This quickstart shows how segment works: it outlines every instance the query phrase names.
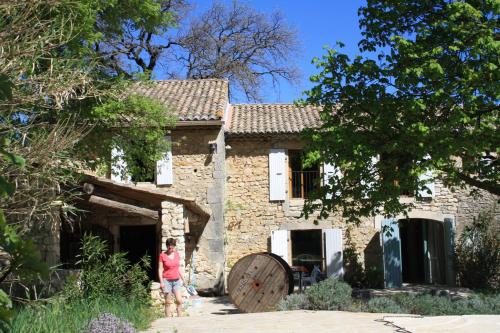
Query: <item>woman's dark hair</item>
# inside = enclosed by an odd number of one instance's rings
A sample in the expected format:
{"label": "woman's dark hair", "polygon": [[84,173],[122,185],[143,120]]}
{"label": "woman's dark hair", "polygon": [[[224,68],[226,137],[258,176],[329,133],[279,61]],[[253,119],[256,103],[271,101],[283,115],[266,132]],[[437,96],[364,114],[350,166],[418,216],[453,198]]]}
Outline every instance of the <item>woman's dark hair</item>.
{"label": "woman's dark hair", "polygon": [[168,238],[166,241],[166,246],[168,249],[169,244],[170,245],[176,246],[176,239],[172,238]]}

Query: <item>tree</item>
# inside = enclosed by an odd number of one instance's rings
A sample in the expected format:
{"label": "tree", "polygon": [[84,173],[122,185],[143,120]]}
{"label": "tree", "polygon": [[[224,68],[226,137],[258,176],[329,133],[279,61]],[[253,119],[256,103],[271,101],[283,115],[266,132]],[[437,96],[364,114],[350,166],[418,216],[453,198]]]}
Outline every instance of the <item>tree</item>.
{"label": "tree", "polygon": [[[172,118],[163,105],[141,96],[122,94],[132,82],[107,73],[106,65],[92,46],[103,37],[96,22],[106,20],[108,26],[121,26],[115,17],[102,15],[115,7],[117,2],[86,0],[71,2],[54,0],[25,2],[11,1],[2,2],[1,8],[0,38],[2,46],[0,61],[0,86],[2,90],[0,132],[2,139],[10,141],[9,149],[12,154],[23,157],[27,163],[22,167],[15,164],[0,164],[1,173],[11,183],[16,184],[16,190],[12,196],[0,201],[9,222],[22,225],[24,231],[32,229],[33,224],[46,222],[58,217],[59,211],[54,209],[56,204],[64,208],[76,196],[73,190],[78,181],[78,170],[109,165],[111,147],[118,144],[126,151],[146,151],[138,143],[152,147],[143,154],[148,168],[158,159],[165,148],[163,142],[166,127],[172,125]],[[152,14],[157,13],[154,1],[142,1],[143,15],[138,12],[130,12],[129,19],[140,17],[144,25],[155,25],[159,19]],[[148,135],[144,136],[143,126],[148,126]],[[122,13],[121,19],[128,18]]]}
{"label": "tree", "polygon": [[380,213],[391,216],[406,211],[412,206],[398,202],[403,193],[416,193],[417,199],[431,179],[440,179],[446,186],[478,189],[500,195],[498,164],[499,146],[498,125],[499,84],[500,80],[498,30],[500,7],[497,1],[417,1],[369,0],[366,6],[359,9],[360,24],[364,38],[359,43],[361,55],[352,59],[338,51],[330,49],[321,59],[314,59],[321,72],[311,78],[316,85],[308,93],[306,102],[322,106],[323,125],[318,129],[308,131],[306,135],[310,142],[310,159],[319,159],[336,166],[339,171],[318,194],[322,202],[309,201],[306,206],[306,213],[320,208],[324,217],[330,210],[341,210],[350,221],[359,221],[359,217]]}
{"label": "tree", "polygon": [[[193,79],[210,78],[227,78],[233,89],[243,92],[249,100],[259,100],[266,78],[270,79],[273,85],[278,84],[280,78],[294,83],[298,78],[298,71],[291,60],[298,51],[298,43],[296,32],[288,26],[282,15],[277,12],[267,15],[257,12],[253,9],[236,1],[227,6],[216,2],[203,14],[190,20],[189,24],[179,28],[177,34],[171,29],[170,20],[182,21],[190,9],[184,0],[158,1],[160,12],[168,18],[162,20],[166,23],[152,27],[132,21],[120,20],[124,28],[117,33],[105,25],[101,24],[106,32],[103,40],[96,44],[96,49],[107,57],[111,67],[116,73],[129,75],[130,70],[140,70],[151,77],[161,64],[169,76]],[[119,11],[113,15],[119,16],[121,9]]]}
{"label": "tree", "polygon": [[[107,162],[112,143],[121,142],[134,146],[134,137],[151,146],[149,159],[160,155],[161,141],[170,119],[168,111],[158,103],[140,96],[125,95],[121,92],[132,84],[108,73],[105,64],[92,47],[102,36],[96,23],[102,13],[116,5],[116,1],[84,0],[79,1],[41,0],[22,2],[11,0],[0,3],[0,124],[0,260],[0,283],[10,274],[24,279],[48,272],[33,242],[29,240],[30,231],[43,224],[53,225],[54,220],[71,210],[72,200],[77,193],[79,171],[92,165]],[[0,290],[0,330],[7,329],[11,303],[4,292]],[[144,138],[143,131],[137,130],[141,126],[149,126],[148,136]],[[153,1],[140,1],[148,9]]]}

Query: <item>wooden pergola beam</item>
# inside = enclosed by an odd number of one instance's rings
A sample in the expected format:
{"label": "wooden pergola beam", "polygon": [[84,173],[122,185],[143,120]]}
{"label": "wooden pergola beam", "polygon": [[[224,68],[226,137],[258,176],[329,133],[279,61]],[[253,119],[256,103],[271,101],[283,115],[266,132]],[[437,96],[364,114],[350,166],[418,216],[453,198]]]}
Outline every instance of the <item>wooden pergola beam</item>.
{"label": "wooden pergola beam", "polygon": [[95,195],[91,195],[88,200],[89,203],[95,205],[107,208],[122,211],[134,215],[138,215],[146,217],[153,219],[159,219],[159,211],[155,210],[144,208],[129,204],[119,202],[101,197]]}

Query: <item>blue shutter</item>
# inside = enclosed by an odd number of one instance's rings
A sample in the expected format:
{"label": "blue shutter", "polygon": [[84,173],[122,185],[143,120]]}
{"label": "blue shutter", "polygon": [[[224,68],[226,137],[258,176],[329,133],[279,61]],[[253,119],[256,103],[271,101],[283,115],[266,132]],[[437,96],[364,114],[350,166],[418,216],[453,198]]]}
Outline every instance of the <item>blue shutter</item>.
{"label": "blue shutter", "polygon": [[455,247],[455,222],[453,218],[444,218],[444,244],[445,258],[446,272],[445,270],[446,278],[446,284],[452,286],[456,284],[454,265]]}
{"label": "blue shutter", "polygon": [[398,221],[393,219],[384,219],[382,222],[381,236],[383,245],[384,277],[384,283],[386,288],[396,288],[402,286],[402,269],[401,246],[401,242]]}

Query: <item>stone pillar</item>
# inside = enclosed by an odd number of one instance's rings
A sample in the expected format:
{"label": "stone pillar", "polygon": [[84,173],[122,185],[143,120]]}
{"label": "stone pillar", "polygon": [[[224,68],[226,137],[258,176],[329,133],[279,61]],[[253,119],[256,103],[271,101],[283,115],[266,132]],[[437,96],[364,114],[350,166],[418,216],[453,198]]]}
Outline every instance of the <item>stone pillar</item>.
{"label": "stone pillar", "polygon": [[214,278],[209,280],[203,281],[199,278],[200,286],[206,286],[217,294],[222,295],[225,291],[224,277],[225,261],[224,236],[225,235],[224,212],[225,169],[225,136],[222,128],[217,137],[217,152],[213,155],[214,165],[213,177],[214,181],[212,186],[207,189],[207,200],[212,212],[210,219],[205,228],[203,241],[207,246],[207,251],[206,256],[209,263],[213,268],[213,273]]}
{"label": "stone pillar", "polygon": [[184,205],[168,201],[163,201],[161,205],[161,249],[166,251],[165,243],[168,238],[173,238],[177,240],[176,248],[180,255],[181,259],[181,265],[184,269],[185,263],[185,244],[184,221]]}

